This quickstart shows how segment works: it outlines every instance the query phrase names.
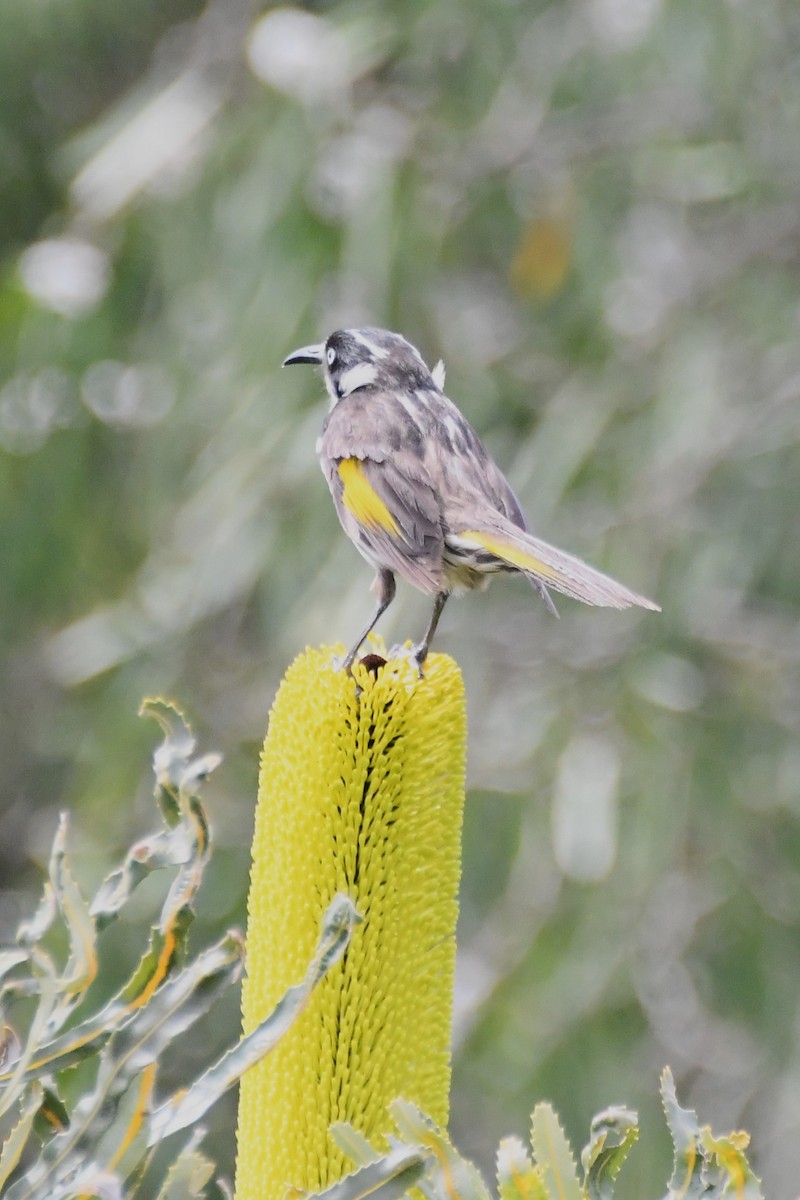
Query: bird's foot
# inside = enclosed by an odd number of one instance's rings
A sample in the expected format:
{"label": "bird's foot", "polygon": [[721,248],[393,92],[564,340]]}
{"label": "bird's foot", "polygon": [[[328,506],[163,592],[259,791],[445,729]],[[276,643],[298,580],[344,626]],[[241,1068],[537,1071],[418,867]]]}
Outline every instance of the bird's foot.
{"label": "bird's foot", "polygon": [[428,652],[428,647],[423,643],[409,645],[409,643],[394,645],[389,652],[390,659],[399,658],[413,661],[418,670],[419,678],[423,678],[423,668]]}
{"label": "bird's foot", "polygon": [[331,663],[332,669],[336,672],[343,672],[348,675],[352,675],[352,670],[355,659],[355,652],[351,652],[344,657],[334,656]]}
{"label": "bird's foot", "polygon": [[428,655],[429,648],[427,643],[422,643],[412,647],[412,655],[418,669],[419,679],[423,678],[423,668]]}

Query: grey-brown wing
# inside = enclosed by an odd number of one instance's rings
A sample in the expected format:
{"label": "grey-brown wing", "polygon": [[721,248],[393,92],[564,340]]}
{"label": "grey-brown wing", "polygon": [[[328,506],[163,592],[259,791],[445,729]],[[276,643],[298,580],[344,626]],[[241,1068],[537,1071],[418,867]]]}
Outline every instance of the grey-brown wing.
{"label": "grey-brown wing", "polygon": [[[446,525],[453,528],[452,521],[458,522],[459,509],[487,508],[497,511],[521,528],[525,528],[525,521],[515,494],[473,427],[446,395],[427,395],[427,406],[431,419],[431,426],[425,439],[429,446],[426,457],[436,478]],[[439,452],[431,454],[434,445]]]}
{"label": "grey-brown wing", "polygon": [[339,518],[345,530],[361,551],[372,563],[398,573],[419,589],[431,593],[440,591],[446,586],[443,565],[444,540],[438,498],[419,460],[406,461],[402,452],[380,462],[352,454],[344,458],[329,457],[323,451],[323,463]]}

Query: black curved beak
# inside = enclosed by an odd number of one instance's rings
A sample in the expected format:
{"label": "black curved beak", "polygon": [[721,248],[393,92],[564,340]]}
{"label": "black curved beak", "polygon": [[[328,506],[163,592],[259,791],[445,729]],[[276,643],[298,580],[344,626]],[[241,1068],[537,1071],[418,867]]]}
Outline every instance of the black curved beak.
{"label": "black curved beak", "polygon": [[286,357],[281,366],[299,364],[297,363],[316,364],[320,364],[323,360],[325,347],[324,344],[316,344],[303,347],[296,350]]}

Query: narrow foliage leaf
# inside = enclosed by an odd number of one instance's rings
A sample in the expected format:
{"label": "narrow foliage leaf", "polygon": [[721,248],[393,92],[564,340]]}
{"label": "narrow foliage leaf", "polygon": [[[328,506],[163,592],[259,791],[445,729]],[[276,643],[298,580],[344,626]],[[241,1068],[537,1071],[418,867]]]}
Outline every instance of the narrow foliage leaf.
{"label": "narrow foliage leaf", "polygon": [[403,1140],[429,1153],[429,1164],[425,1176],[417,1185],[430,1200],[489,1200],[489,1192],[478,1171],[469,1161],[460,1156],[443,1133],[439,1130],[431,1119],[424,1115],[416,1105],[399,1098],[391,1104],[389,1110]]}
{"label": "narrow foliage leaf", "polygon": [[145,1006],[160,985],[169,977],[176,962],[183,955],[192,914],[190,909],[176,914],[173,926],[165,932],[158,926],[152,931],[150,946],[137,967],[132,978],[108,1004],[64,1035],[41,1043],[35,1056],[31,1058],[19,1079],[23,1082],[62,1070],[97,1052],[115,1032],[134,1018],[137,1011]]}
{"label": "narrow foliage leaf", "polygon": [[398,1146],[385,1155],[360,1168],[325,1190],[315,1194],[318,1200],[397,1200],[412,1188],[420,1183],[425,1167],[426,1157],[420,1150],[404,1146]]}
{"label": "narrow foliage leaf", "polygon": [[89,907],[71,873],[66,854],[66,841],[68,826],[67,814],[62,814],[53,847],[50,863],[50,879],[58,908],[66,926],[69,939],[69,955],[67,964],[62,974],[61,985],[62,994],[78,1000],[94,979],[97,973],[96,930]]}
{"label": "narrow foliage leaf", "polygon": [[707,1126],[701,1130],[701,1145],[707,1164],[704,1173],[708,1190],[719,1189],[713,1194],[732,1200],[764,1200],[760,1181],[752,1172],[744,1152],[749,1144],[749,1135],[740,1131],[716,1138]]}
{"label": "narrow foliage leaf", "polygon": [[330,1126],[329,1132],[334,1141],[347,1157],[359,1167],[375,1161],[380,1157],[379,1153],[371,1144],[367,1138],[347,1122],[336,1122]]}
{"label": "narrow foliage leaf", "polygon": [[548,1195],[559,1200],[583,1200],[583,1190],[579,1182],[575,1162],[568,1142],[552,1106],[548,1103],[539,1103],[532,1113],[532,1147],[536,1163],[542,1173]]}
{"label": "narrow foliage leaf", "polygon": [[100,930],[115,918],[141,882],[153,871],[178,866],[191,860],[194,840],[185,823],[171,829],[161,831],[136,843],[129,852],[122,866],[111,872],[101,885],[92,903],[91,911]]}
{"label": "narrow foliage leaf", "polygon": [[147,1146],[146,1131],[156,1077],[156,1065],[153,1061],[138,1074],[123,1093],[114,1118],[109,1127],[99,1140],[97,1154],[98,1159],[126,1178],[143,1158]]}
{"label": "narrow foliage leaf", "polygon": [[63,1131],[69,1127],[70,1121],[69,1114],[66,1107],[60,1097],[50,1088],[45,1088],[42,1094],[41,1101],[36,1116],[34,1128],[41,1140],[46,1142],[54,1133]]}
{"label": "narrow foliage leaf", "polygon": [[674,1152],[672,1173],[668,1186],[667,1196],[692,1200],[703,1195],[704,1185],[702,1178],[703,1159],[700,1150],[700,1131],[696,1114],[691,1110],[683,1108],[678,1104],[673,1076],[670,1068],[666,1066],[661,1077],[661,1092],[662,1102],[673,1145]]}
{"label": "narrow foliage leaf", "polygon": [[[23,1153],[34,1131],[45,1141],[39,1156],[3,1195],[8,1200],[58,1200],[62,1197],[122,1197],[122,1178],[141,1178],[147,1155],[146,1140],[157,1061],[176,1037],[187,1030],[220,993],[239,978],[243,955],[241,939],[231,934],[183,968],[196,896],[210,852],[209,828],[197,793],[200,784],[219,760],[217,756],[196,756],[192,734],[181,715],[162,702],[153,702],[145,708],[159,720],[166,737],[154,756],[158,798],[169,827],[139,842],[105,880],[91,905],[86,902],[70,870],[66,846],[67,822],[63,816],[53,843],[48,881],[34,917],[18,928],[19,949],[0,954],[0,990],[7,997],[34,996],[37,1003],[23,1037],[5,1033],[0,1064],[0,1113],[17,1106],[20,1115],[0,1154],[3,1185],[24,1160]],[[96,929],[114,919],[147,873],[162,866],[177,869],[147,951],[125,987],[102,1008],[66,1032],[61,1031],[97,975]],[[69,1112],[51,1084],[58,1072],[88,1056],[98,1060],[89,1090]],[[60,970],[40,942],[58,923],[69,941],[64,965]],[[189,1156],[173,1178],[208,1178],[210,1174]]]}
{"label": "narrow foliage leaf", "polygon": [[48,973],[40,980],[38,1004],[29,1030],[27,1039],[20,1054],[9,1071],[0,1073],[0,1115],[8,1111],[15,1104],[22,1099],[21,1089],[25,1082],[29,1066],[47,1029],[50,1016],[57,1002],[57,980],[53,974]]}
{"label": "narrow foliage leaf", "polygon": [[190,1200],[194,1197],[202,1196],[205,1186],[214,1174],[215,1166],[212,1160],[198,1150],[198,1145],[202,1137],[202,1131],[197,1131],[174,1161],[158,1194],[157,1200]]}
{"label": "narrow foliage leaf", "polygon": [[1,1024],[0,1029],[0,1071],[10,1069],[21,1053],[21,1042],[14,1028],[7,1024]]}
{"label": "narrow foliage leaf", "polygon": [[165,928],[163,924],[152,929],[150,944],[131,978],[121,991],[118,999],[124,1007],[135,1008],[143,1006],[171,974],[173,969],[182,959],[186,950],[189,928],[193,918],[193,912],[190,906],[175,912]]}
{"label": "narrow foliage leaf", "polygon": [[238,978],[242,962],[241,939],[229,936],[207,950],[173,979],[167,982],[141,1011],[137,1019],[117,1031],[100,1054],[98,1076],[94,1090],[81,1100],[75,1111],[70,1129],[54,1137],[44,1149],[39,1160],[9,1193],[9,1200],[27,1200],[44,1193],[47,1184],[53,1186],[72,1176],[85,1160],[87,1145],[96,1146],[116,1117],[122,1098],[133,1081],[164,1052],[168,1045],[206,1011],[219,992]]}
{"label": "narrow foliage leaf", "polygon": [[531,1158],[519,1137],[510,1136],[501,1140],[497,1155],[497,1181],[500,1200],[549,1200],[541,1169],[534,1166]]}
{"label": "narrow foliage leaf", "polygon": [[169,1099],[154,1113],[150,1125],[149,1145],[199,1120],[224,1092],[240,1079],[245,1070],[262,1059],[283,1035],[304,1008],[316,984],[342,956],[355,926],[361,920],[348,896],[341,895],[334,898],[326,913],[319,945],[302,984],[289,989],[270,1015],[198,1079],[189,1091],[182,1091]]}
{"label": "narrow foliage leaf", "polygon": [[173,826],[178,824],[187,801],[220,763],[222,757],[217,754],[208,754],[193,758],[196,742],[188,722],[176,706],[159,698],[143,700],[139,714],[153,717],[160,724],[165,736],[164,741],[154,754],[153,763],[156,780],[155,794],[167,824]]}
{"label": "narrow foliage leaf", "polygon": [[115,1172],[105,1169],[97,1162],[83,1163],[74,1178],[56,1185],[44,1194],[43,1200],[125,1200],[122,1181]]}
{"label": "narrow foliage leaf", "polygon": [[58,910],[52,885],[49,880],[44,884],[42,896],[35,912],[31,918],[20,923],[17,932],[17,942],[22,946],[28,947],[35,946],[44,936],[52,926],[56,918]]}
{"label": "narrow foliage leaf", "polygon": [[20,1118],[6,1139],[0,1154],[0,1195],[3,1187],[12,1173],[16,1169],[30,1133],[42,1099],[43,1089],[37,1085],[30,1089],[27,1099],[22,1109]]}
{"label": "narrow foliage leaf", "polygon": [[612,1200],[614,1184],[621,1168],[638,1138],[638,1117],[636,1113],[621,1106],[610,1106],[592,1119],[589,1142],[582,1152],[581,1159],[585,1175],[585,1184],[590,1200]]}
{"label": "narrow foliage leaf", "polygon": [[3,984],[6,977],[10,974],[17,968],[28,961],[30,952],[26,949],[10,949],[0,951],[0,984]]}

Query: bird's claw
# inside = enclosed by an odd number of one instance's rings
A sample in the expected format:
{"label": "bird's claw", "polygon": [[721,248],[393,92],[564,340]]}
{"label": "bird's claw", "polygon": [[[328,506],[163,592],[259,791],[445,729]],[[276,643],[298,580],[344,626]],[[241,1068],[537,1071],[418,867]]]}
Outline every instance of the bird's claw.
{"label": "bird's claw", "polygon": [[352,653],[342,657],[336,656],[332,659],[331,665],[334,672],[344,671],[347,675],[352,676],[352,671],[355,657]]}
{"label": "bird's claw", "polygon": [[404,644],[397,644],[392,647],[389,653],[390,658],[410,659],[414,662],[418,670],[419,678],[423,678],[423,669],[424,663],[427,657],[428,647],[423,643],[410,645]]}

